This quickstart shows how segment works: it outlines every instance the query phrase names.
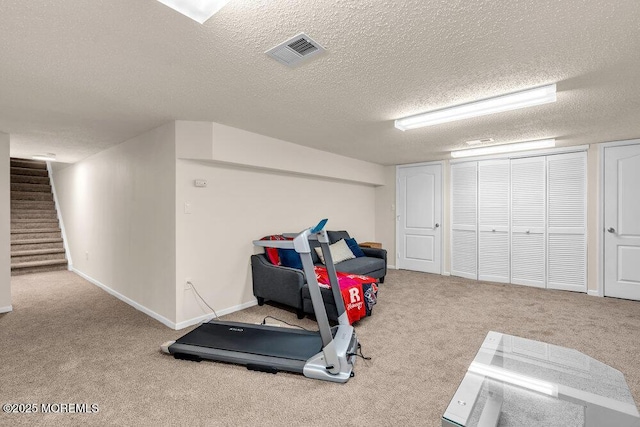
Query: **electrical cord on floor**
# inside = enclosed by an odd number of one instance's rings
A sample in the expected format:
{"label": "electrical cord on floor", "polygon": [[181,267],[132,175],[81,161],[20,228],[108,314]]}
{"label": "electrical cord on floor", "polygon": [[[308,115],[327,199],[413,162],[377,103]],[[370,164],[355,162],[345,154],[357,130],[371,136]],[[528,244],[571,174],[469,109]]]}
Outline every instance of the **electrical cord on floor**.
{"label": "electrical cord on floor", "polygon": [[193,289],[196,294],[200,299],[213,313],[216,319],[218,316],[216,312],[206,301],[199,293],[196,288],[192,282],[187,282]]}
{"label": "electrical cord on floor", "polygon": [[362,359],[366,361],[371,360],[371,357],[367,357],[363,355],[362,351],[362,347],[360,343],[359,342],[357,348],[356,352],[352,353],[347,353],[347,355],[348,357],[353,356],[361,357]]}
{"label": "electrical cord on floor", "polygon": [[274,320],[288,325],[297,328],[299,328],[306,331],[312,332],[314,332],[299,325],[292,324],[283,320],[267,315],[269,316],[265,316],[262,322],[262,325],[266,325],[266,320],[269,318]]}

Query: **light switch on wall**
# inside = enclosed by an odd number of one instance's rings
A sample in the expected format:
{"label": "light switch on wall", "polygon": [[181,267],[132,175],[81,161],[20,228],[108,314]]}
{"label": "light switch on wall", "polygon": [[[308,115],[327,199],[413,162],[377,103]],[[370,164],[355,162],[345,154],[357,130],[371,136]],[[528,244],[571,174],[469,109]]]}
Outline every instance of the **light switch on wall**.
{"label": "light switch on wall", "polygon": [[185,202],[184,205],[184,213],[187,214],[191,214],[192,212],[192,207],[191,202]]}

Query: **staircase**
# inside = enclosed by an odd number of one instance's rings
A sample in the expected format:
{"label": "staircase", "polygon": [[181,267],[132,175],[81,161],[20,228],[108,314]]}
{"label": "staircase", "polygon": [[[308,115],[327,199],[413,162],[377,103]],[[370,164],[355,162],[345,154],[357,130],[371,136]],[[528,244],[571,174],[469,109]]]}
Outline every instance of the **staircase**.
{"label": "staircase", "polygon": [[61,231],[53,198],[46,162],[30,160],[11,158],[10,171],[11,193],[11,276],[32,273],[67,269],[68,264],[65,253]]}

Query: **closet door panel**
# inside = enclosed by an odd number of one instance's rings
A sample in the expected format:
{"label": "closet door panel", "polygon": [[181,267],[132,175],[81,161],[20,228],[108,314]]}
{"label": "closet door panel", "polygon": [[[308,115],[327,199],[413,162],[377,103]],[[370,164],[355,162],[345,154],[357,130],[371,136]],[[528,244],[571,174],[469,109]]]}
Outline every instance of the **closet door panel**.
{"label": "closet door panel", "polygon": [[509,267],[510,254],[509,249],[509,233],[506,231],[501,232],[485,231],[479,231],[479,270],[478,279],[482,280],[498,282],[509,283],[510,276]]}
{"label": "closet door panel", "polygon": [[532,158],[511,159],[511,283],[540,287],[546,287],[546,240],[545,236],[546,222],[546,157],[530,157]]}
{"label": "closet door panel", "polygon": [[586,152],[547,156],[547,177],[548,207],[547,248],[548,253],[547,262],[547,286],[550,288],[586,292],[587,282],[586,269]]}
{"label": "closet door panel", "polygon": [[509,226],[510,162],[507,158],[500,160],[490,160],[478,162],[478,225],[479,233],[478,256],[478,279],[483,280],[509,283],[510,277]]}
{"label": "closet door panel", "polygon": [[455,276],[477,279],[477,162],[466,162],[451,165],[451,274]]}

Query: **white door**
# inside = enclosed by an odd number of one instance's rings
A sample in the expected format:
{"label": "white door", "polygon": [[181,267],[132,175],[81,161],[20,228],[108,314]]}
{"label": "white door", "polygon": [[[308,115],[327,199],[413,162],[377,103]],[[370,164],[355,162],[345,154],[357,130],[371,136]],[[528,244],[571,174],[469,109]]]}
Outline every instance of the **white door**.
{"label": "white door", "polygon": [[546,213],[546,158],[541,156],[528,158],[516,159],[511,160],[511,225],[511,283],[540,287],[545,287],[546,247],[545,243]]}
{"label": "white door", "polygon": [[505,158],[500,160],[478,161],[478,279],[482,280],[508,283],[510,279],[509,209],[510,187],[510,160]]}
{"label": "white door", "polygon": [[473,279],[477,279],[477,162],[466,162],[451,165],[451,275]]}
{"label": "white door", "polygon": [[442,168],[441,164],[398,167],[398,254],[397,268],[440,274],[441,272],[441,256],[442,220],[441,216],[442,196]]}
{"label": "white door", "polygon": [[547,288],[584,292],[587,292],[586,231],[586,152],[563,154],[547,156],[547,186],[548,190],[547,225]]}
{"label": "white door", "polygon": [[613,297],[640,300],[640,145],[629,145],[627,146],[609,147],[604,150],[604,281],[604,295]]}

